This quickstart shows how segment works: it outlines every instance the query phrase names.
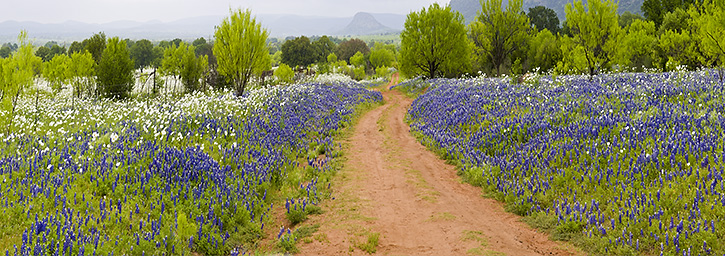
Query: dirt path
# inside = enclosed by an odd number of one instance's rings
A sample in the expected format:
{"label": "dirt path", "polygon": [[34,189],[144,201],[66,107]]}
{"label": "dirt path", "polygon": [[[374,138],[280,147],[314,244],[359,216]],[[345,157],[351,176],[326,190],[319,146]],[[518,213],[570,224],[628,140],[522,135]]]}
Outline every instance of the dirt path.
{"label": "dirt path", "polygon": [[[564,255],[581,254],[576,250],[564,244],[548,240],[547,235],[534,231],[519,221],[519,217],[504,211],[500,202],[481,197],[481,189],[461,182],[453,166],[447,165],[413,138],[403,118],[412,100],[398,92],[385,89],[383,93],[385,104],[363,115],[356,126],[353,135],[345,142],[347,160],[343,169],[332,183],[336,198],[323,204],[324,214],[311,217],[308,223],[321,225],[314,238],[298,243],[302,255],[333,255],[350,254],[359,255],[371,252],[388,255],[489,255],[493,254],[514,255]],[[376,233],[378,246],[372,248],[376,240]],[[397,82],[397,76],[393,76],[393,83]]]}

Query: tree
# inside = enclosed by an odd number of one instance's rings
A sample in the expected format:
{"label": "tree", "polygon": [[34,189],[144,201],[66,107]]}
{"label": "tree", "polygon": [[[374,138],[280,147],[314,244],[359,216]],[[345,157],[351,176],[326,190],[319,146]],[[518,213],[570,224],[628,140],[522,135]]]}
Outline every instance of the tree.
{"label": "tree", "polygon": [[79,98],[84,95],[89,96],[94,95],[93,90],[93,77],[96,64],[90,53],[85,51],[83,52],[75,52],[70,55],[70,64],[67,70],[70,73],[66,76],[70,78],[70,83],[73,87],[74,95]]}
{"label": "tree", "polygon": [[10,55],[12,51],[12,50],[9,46],[5,45],[4,44],[1,48],[0,46],[0,58],[8,58]]}
{"label": "tree", "polygon": [[20,97],[26,88],[30,87],[33,83],[35,72],[41,64],[41,59],[33,54],[33,45],[28,42],[27,32],[23,30],[19,33],[18,40],[20,45],[17,51],[13,53],[11,57],[3,60],[0,64],[2,72],[0,76],[0,88],[2,92],[0,99],[1,108],[10,114],[4,116],[5,120],[0,123],[8,123],[7,129],[10,131],[12,127],[16,108]]}
{"label": "tree", "polygon": [[558,17],[555,11],[544,6],[538,6],[531,8],[530,7],[527,15],[531,23],[539,32],[545,29],[549,30],[551,33],[556,34],[559,32],[560,28],[559,29],[560,22]]}
{"label": "tree", "polygon": [[366,65],[365,56],[360,52],[359,51],[350,58],[350,62],[353,66],[358,67],[363,67],[363,69]]}
{"label": "tree", "polygon": [[631,24],[637,20],[645,20],[642,16],[638,14],[634,14],[628,11],[625,12],[619,16],[618,21],[619,24],[621,28],[626,28]]}
{"label": "tree", "polygon": [[527,16],[523,14],[522,8],[523,4],[523,0],[514,0],[509,2],[505,12],[502,8],[502,0],[481,0],[482,9],[474,22],[470,24],[470,35],[475,46],[475,51],[480,55],[487,57],[492,63],[497,75],[501,75],[501,67],[514,52],[524,47],[529,33],[530,25]]}
{"label": "tree", "polygon": [[315,48],[317,57],[316,62],[324,62],[329,54],[333,53],[336,47],[336,44],[327,36],[323,36],[312,43]]}
{"label": "tree", "polygon": [[308,37],[302,36],[294,39],[285,41],[281,47],[282,54],[281,55],[281,62],[293,67],[298,66],[307,66],[316,62],[318,59],[316,48],[313,46]]}
{"label": "tree", "polygon": [[100,60],[96,74],[98,85],[104,97],[115,99],[124,99],[128,97],[133,88],[134,81],[133,74],[133,62],[130,57],[126,43],[117,37],[110,38],[102,54],[103,57]]}
{"label": "tree", "polygon": [[692,22],[697,29],[694,36],[700,44],[701,49],[705,58],[705,61],[709,61],[712,66],[720,66],[719,70],[721,82],[723,82],[723,68],[725,65],[725,41],[723,41],[723,35],[725,35],[725,2],[714,0],[705,0],[703,4],[702,12],[698,13],[695,9],[691,9]]}
{"label": "tree", "polygon": [[62,90],[62,85],[68,82],[69,78],[68,76],[70,72],[68,70],[70,63],[70,58],[66,55],[57,55],[48,62],[44,63],[43,72],[43,76],[45,80],[49,82],[52,89],[57,93]]}
{"label": "tree", "polygon": [[573,36],[571,41],[579,50],[583,55],[589,75],[593,76],[599,72],[602,68],[608,67],[613,60],[617,50],[618,44],[618,39],[621,29],[618,23],[617,8],[617,4],[609,0],[588,0],[587,10],[581,0],[576,0],[571,4],[567,4],[565,8],[567,21]]}
{"label": "tree", "polygon": [[148,39],[143,39],[136,42],[130,49],[130,55],[133,60],[135,64],[135,68],[141,68],[146,67],[151,65],[154,57],[153,49],[153,45]]}
{"label": "tree", "polygon": [[215,38],[216,39],[213,50],[214,54],[217,58],[219,73],[224,76],[233,81],[237,96],[242,96],[246,86],[253,75],[259,74],[270,66],[271,61],[268,49],[266,45],[266,40],[269,34],[267,30],[262,28],[260,23],[258,23],[249,10],[243,11],[240,8],[233,12],[230,8],[230,17],[224,19],[220,25],[216,27]]}
{"label": "tree", "polygon": [[345,41],[339,44],[337,49],[336,54],[339,59],[344,61],[349,62],[350,59],[355,53],[360,52],[364,54],[364,55],[369,54],[370,50],[368,46],[365,42],[360,39],[355,38],[350,40]]}
{"label": "tree", "polygon": [[467,72],[470,68],[469,54],[470,50],[463,18],[460,13],[452,11],[450,7],[442,7],[436,3],[427,8],[423,8],[420,12],[411,12],[407,16],[404,29],[401,33],[401,70],[405,73],[412,76],[423,75],[429,78],[442,77],[455,77]]}
{"label": "tree", "polygon": [[292,83],[294,78],[294,72],[291,68],[291,67],[283,63],[281,63],[274,72],[274,75],[276,79],[279,83]]}
{"label": "tree", "polygon": [[213,46],[212,44],[208,42],[202,37],[197,39],[191,44],[195,47],[195,52],[197,56],[197,57],[202,56],[207,56],[209,65],[216,65],[216,58],[213,53]]}
{"label": "tree", "polygon": [[392,44],[393,49],[380,42],[376,42],[373,48],[370,53],[369,57],[371,65],[375,68],[384,67],[382,66],[388,67],[392,66],[392,65],[395,60],[394,46]]}
{"label": "tree", "polygon": [[655,26],[653,21],[645,21],[641,19],[637,19],[632,24],[627,27],[627,33],[624,37],[619,45],[620,49],[617,54],[617,62],[624,66],[628,66],[638,71],[643,71],[643,67],[647,67],[652,66],[652,61],[654,54],[653,48],[654,49],[656,43]]}
{"label": "tree", "polygon": [[[85,50],[92,54],[93,57],[97,64],[100,64],[102,54],[106,48],[106,37],[105,33],[101,32],[95,34],[90,38],[83,41],[84,50]],[[126,47],[124,44],[124,48]]]}
{"label": "tree", "polygon": [[203,56],[197,57],[195,51],[195,47],[181,42],[178,47],[172,46],[166,49],[162,63],[162,69],[164,73],[174,76],[180,79],[189,93],[200,89],[200,80],[208,66],[207,57]]}
{"label": "tree", "polygon": [[683,30],[690,30],[690,23],[689,25],[691,19],[690,14],[686,11],[680,8],[675,9],[675,10],[664,15],[661,25],[659,26],[659,30],[660,34],[661,34],[668,30],[676,31],[678,33],[682,33]]}
{"label": "tree", "polygon": [[35,51],[35,55],[41,59],[44,62],[50,61],[51,58],[52,60],[52,56],[48,47],[42,46]]}
{"label": "tree", "polygon": [[641,10],[647,20],[654,22],[656,28],[659,28],[663,21],[664,17],[667,13],[672,12],[678,8],[686,9],[696,1],[694,0],[644,0],[641,7]]}
{"label": "tree", "polygon": [[542,71],[547,71],[555,67],[556,63],[562,59],[562,53],[556,35],[552,34],[547,28],[537,33],[535,37],[533,37],[529,44],[528,51],[528,58],[532,67],[538,67]]}
{"label": "tree", "polygon": [[84,49],[83,44],[80,42],[74,41],[70,46],[67,51],[70,56],[73,53],[82,52]]}

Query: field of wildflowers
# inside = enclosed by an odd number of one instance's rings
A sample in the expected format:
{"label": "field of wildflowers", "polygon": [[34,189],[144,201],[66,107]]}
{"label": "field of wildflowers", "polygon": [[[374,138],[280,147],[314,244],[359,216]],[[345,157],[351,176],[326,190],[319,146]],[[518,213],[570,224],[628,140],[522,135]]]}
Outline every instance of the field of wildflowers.
{"label": "field of wildflowers", "polygon": [[[68,95],[28,97],[20,99],[12,128],[2,127],[0,138],[0,246],[2,255],[189,255],[193,252],[203,255],[242,255],[247,245],[265,236],[264,224],[269,222],[273,202],[272,195],[282,187],[291,187],[296,192],[286,203],[315,204],[323,195],[327,180],[319,180],[319,173],[331,171],[325,163],[333,158],[337,145],[332,138],[339,128],[349,122],[355,112],[364,105],[383,100],[381,94],[364,89],[362,85],[350,82],[314,82],[305,84],[254,90],[241,99],[230,93],[189,94],[179,98],[163,98],[125,101],[87,100],[74,99]],[[324,161],[317,159],[318,154],[327,154]]]}
{"label": "field of wildflowers", "polygon": [[[575,76],[537,77],[534,83],[515,84],[505,79],[430,80],[424,83],[427,90],[414,101],[407,116],[411,129],[425,145],[437,151],[441,156],[458,164],[463,178],[471,183],[482,186],[488,194],[504,202],[508,210],[524,216],[533,225],[551,231],[554,238],[572,241],[594,254],[724,255],[725,249],[725,184],[723,177],[725,170],[725,101],[722,81],[714,71],[704,70],[696,72],[618,74],[604,75],[592,78]],[[423,92],[421,81],[415,81],[397,86],[406,91]]]}

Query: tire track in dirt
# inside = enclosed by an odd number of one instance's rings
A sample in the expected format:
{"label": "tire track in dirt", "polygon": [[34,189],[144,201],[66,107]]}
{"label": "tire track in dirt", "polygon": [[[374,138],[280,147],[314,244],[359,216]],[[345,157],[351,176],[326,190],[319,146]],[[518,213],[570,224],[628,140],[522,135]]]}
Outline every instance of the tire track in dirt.
{"label": "tire track in dirt", "polygon": [[[337,255],[346,254],[361,255],[372,251],[363,249],[368,242],[374,242],[375,235],[379,234],[375,254],[414,255],[577,255],[583,253],[569,245],[548,240],[547,235],[533,230],[520,221],[520,217],[504,211],[501,203],[481,196],[481,189],[461,182],[454,167],[445,163],[419,143],[409,132],[409,126],[402,120],[413,100],[396,91],[391,91],[386,88],[383,92],[385,104],[364,114],[354,128],[354,133],[344,144],[346,161],[343,168],[332,183],[336,199],[323,203],[324,214],[310,217],[308,223],[322,225],[313,238],[298,244],[302,255]],[[396,75],[390,83],[398,82]]]}

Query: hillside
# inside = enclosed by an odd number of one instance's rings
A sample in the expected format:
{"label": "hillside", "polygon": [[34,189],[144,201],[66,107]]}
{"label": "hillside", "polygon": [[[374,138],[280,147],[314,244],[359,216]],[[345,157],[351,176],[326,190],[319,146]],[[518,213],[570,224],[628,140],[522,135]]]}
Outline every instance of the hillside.
{"label": "hillside", "polygon": [[372,15],[368,13],[363,12],[359,12],[354,16],[352,20],[345,28],[335,34],[340,35],[360,35],[383,34],[395,32],[397,31],[382,24]]}
{"label": "hillside", "polygon": [[[572,0],[524,0],[523,4],[525,13],[530,8],[541,5],[554,10],[557,14],[559,20],[563,22],[565,19],[565,5],[572,2]],[[467,23],[472,22],[477,14],[481,7],[479,0],[451,0],[450,5],[452,9],[460,12],[464,17]],[[619,0],[618,13],[621,14],[627,11],[641,14],[640,8],[644,0]],[[502,5],[506,6],[508,1],[504,1]]]}

